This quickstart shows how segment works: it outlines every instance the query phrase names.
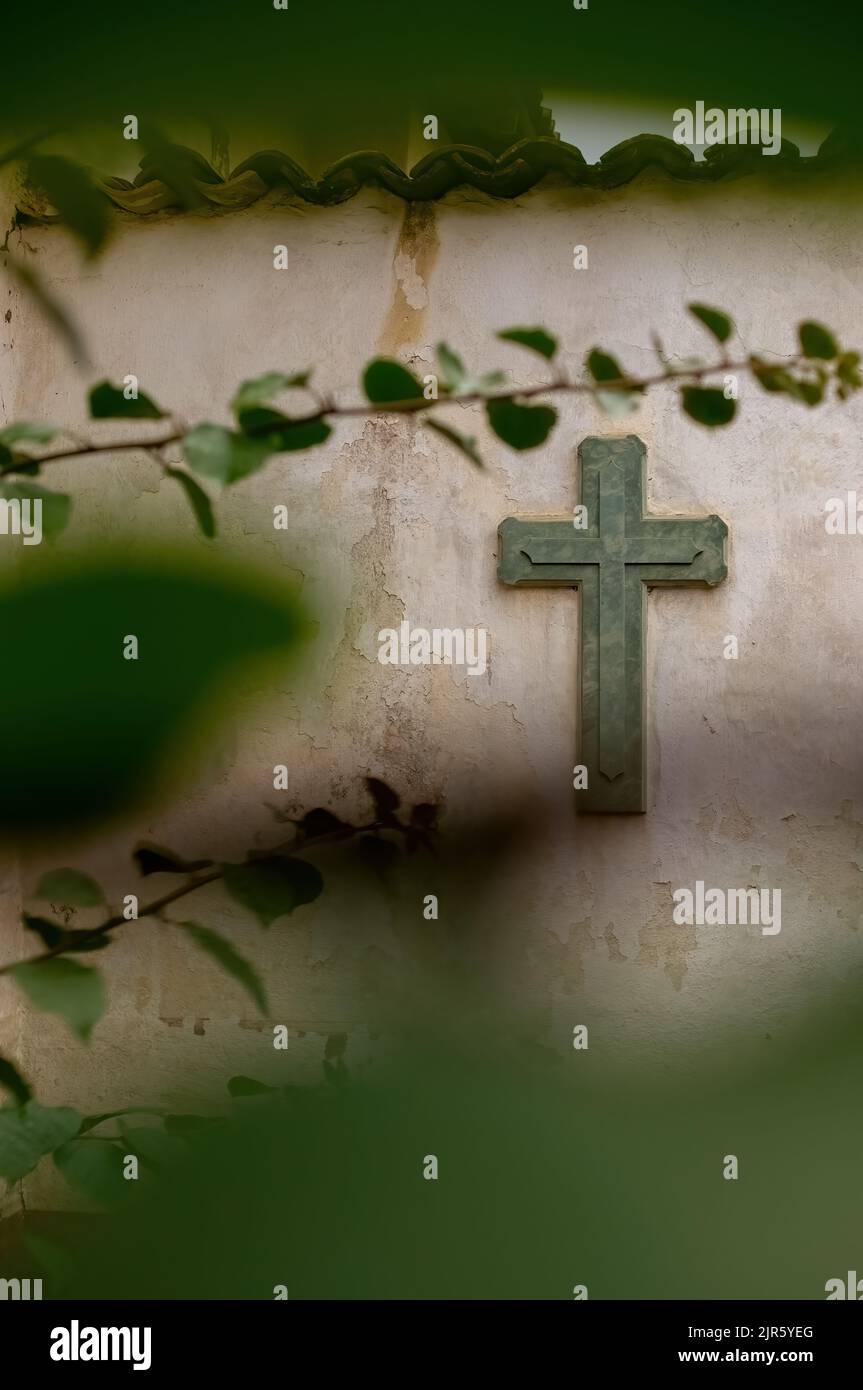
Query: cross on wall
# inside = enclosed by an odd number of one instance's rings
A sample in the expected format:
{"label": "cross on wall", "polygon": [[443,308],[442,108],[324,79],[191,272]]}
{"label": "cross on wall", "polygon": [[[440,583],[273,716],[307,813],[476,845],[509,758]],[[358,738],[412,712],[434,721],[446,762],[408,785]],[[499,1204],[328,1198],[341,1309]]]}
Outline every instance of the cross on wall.
{"label": "cross on wall", "polygon": [[724,552],[728,527],[717,514],[699,518],[650,516],[645,511],[644,443],[634,435],[618,439],[585,438],[580,447],[582,504],[587,507],[588,529],[576,530],[571,519],[554,520],[506,518],[499,526],[498,576],[506,585],[580,587],[581,595],[580,762],[587,768],[588,786],[577,794],[577,809],[586,812],[645,812],[646,806],[645,670],[647,586],[716,586],[728,575]]}

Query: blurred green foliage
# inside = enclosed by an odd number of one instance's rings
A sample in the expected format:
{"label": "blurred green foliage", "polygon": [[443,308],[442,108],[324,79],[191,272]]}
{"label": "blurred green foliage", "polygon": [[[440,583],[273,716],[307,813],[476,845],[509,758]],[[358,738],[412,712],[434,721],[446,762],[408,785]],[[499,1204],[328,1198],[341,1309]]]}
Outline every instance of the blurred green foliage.
{"label": "blurred green foliage", "polygon": [[[390,1035],[374,1077],[351,1074],[349,1044],[340,1084],[272,1089],[236,1077],[232,1115],[184,1136],[183,1158],[150,1149],[148,1180],[116,1188],[117,1163],[106,1165],[102,1201],[118,1195],[124,1203],[67,1256],[44,1267],[47,1297],[272,1298],[275,1284],[287,1284],[290,1299],[571,1299],[574,1284],[586,1284],[591,1298],[823,1298],[826,1279],[858,1266],[863,1224],[857,1199],[863,1119],[855,1099],[863,1047],[856,999],[801,1020],[797,1034],[753,1054],[736,1047],[723,1062],[662,1075],[625,1050],[609,1066],[596,1033],[590,1050],[560,1056],[507,1036],[502,1017],[491,1030]],[[739,1180],[722,1178],[724,1156],[739,1158]],[[438,1180],[423,1179],[424,1159],[433,1153],[439,1162]]]}
{"label": "blurred green foliage", "polygon": [[[211,556],[138,544],[130,550],[99,546],[57,559],[24,550],[20,568],[0,586],[0,640],[14,665],[14,679],[7,680],[0,743],[0,825],[14,833],[78,829],[101,820],[139,800],[167,771],[185,769],[184,739],[194,738],[208,709],[232,682],[261,687],[267,662],[290,659],[309,630],[295,595],[280,581]],[[138,659],[124,658],[124,644],[129,636],[137,637]]]}
{"label": "blurred green foliage", "polygon": [[675,107],[699,99],[721,106],[765,106],[836,122],[859,122],[860,8],[849,0],[829,0],[815,11],[806,0],[728,0],[720,9],[693,5],[690,0],[617,0],[576,12],[570,0],[543,0],[527,9],[519,0],[499,0],[493,7],[442,0],[431,9],[408,10],[397,0],[380,0],[372,7],[349,0],[293,1],[288,9],[276,12],[270,0],[238,7],[234,0],[209,0],[179,7],[164,0],[119,7],[110,0],[47,0],[44,5],[14,7],[4,19],[4,50],[22,59],[5,64],[1,116],[12,129],[69,125],[70,120],[109,119],[119,127],[125,114],[246,120],[254,125],[307,132],[349,148],[386,147],[387,131],[396,138],[408,115],[449,114],[462,128],[506,126],[521,91],[541,89],[629,98],[655,94]]}

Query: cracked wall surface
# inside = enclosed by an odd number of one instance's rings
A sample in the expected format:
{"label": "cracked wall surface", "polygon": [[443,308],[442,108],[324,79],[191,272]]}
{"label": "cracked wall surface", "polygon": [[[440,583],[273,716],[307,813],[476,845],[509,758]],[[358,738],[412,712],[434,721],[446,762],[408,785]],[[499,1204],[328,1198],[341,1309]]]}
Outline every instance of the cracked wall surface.
{"label": "cracked wall surface", "polygon": [[[443,833],[489,807],[527,806],[541,829],[485,883],[486,950],[497,951],[511,993],[530,1003],[535,1037],[564,1048],[576,1022],[591,1025],[591,1046],[685,1050],[722,1037],[767,1039],[859,959],[863,820],[860,719],[863,636],[863,537],[825,534],[824,502],[861,487],[858,403],[809,411],[741,379],[738,421],[713,434],[685,419],[668,391],[651,393],[631,420],[611,423],[581,397],[560,398],[561,423],[546,447],[518,455],[494,438],[474,410],[450,408],[449,423],[477,436],[488,467],[481,472],[412,420],[342,421],[325,447],[282,457],[234,487],[219,506],[223,535],[298,581],[319,627],[303,667],[223,732],[177,801],[85,844],[59,843],[21,858],[25,886],[44,868],[71,861],[95,874],[115,898],[130,890],[130,847],[141,839],[230,856],[271,838],[272,765],[289,765],[291,802],[360,814],[362,775],[382,775],[410,801],[440,801]],[[861,201],[822,180],[816,193],[795,182],[742,180],[726,188],[679,188],[647,175],[620,193],[577,193],[552,183],[505,204],[468,190],[431,205],[408,205],[369,189],[339,208],[260,204],[229,219],[163,216],[121,223],[102,259],[85,265],[61,229],[28,228],[9,242],[77,314],[95,360],[89,375],[76,368],[32,304],[12,285],[4,291],[2,402],[5,418],[50,419],[86,428],[83,399],[91,381],[135,372],[146,392],[187,419],[224,419],[236,383],[266,370],[315,368],[318,389],[356,401],[361,367],[374,353],[396,354],[420,375],[434,370],[434,344],[445,339],[480,371],[503,365],[528,384],[545,378],[547,364],[493,337],[504,326],[542,324],[560,336],[570,372],[597,343],[637,372],[653,369],[653,331],[675,360],[712,349],[684,306],[696,299],[734,314],[744,352],[791,353],[796,322],[817,316],[849,346],[861,346]],[[647,677],[649,814],[575,819],[573,812],[579,602],[572,590],[506,590],[496,579],[496,526],[505,515],[568,515],[577,497],[576,446],[585,435],[636,432],[647,444],[648,504],[653,513],[719,514],[730,524],[728,580],[716,590],[655,591],[648,598]],[[0,981],[0,1049],[18,1057],[43,1099],[97,1111],[146,1093],[182,1106],[187,1064],[217,1078],[239,1068],[264,1077],[283,1063],[235,986],[160,923],[139,924],[102,956],[111,1002],[88,1050],[73,1042],[58,1020],[24,1012],[11,984]],[[351,1058],[374,1056],[380,1023],[378,969],[403,951],[394,903],[337,879],[319,901],[264,935],[212,888],[195,901],[195,919],[225,928],[265,975],[275,1018],[291,1027],[291,1074],[317,1074],[326,1036],[346,1030]],[[117,455],[55,466],[53,481],[76,496],[69,541],[91,535],[191,535],[185,501],[146,457]],[[380,666],[377,633],[406,619],[425,627],[486,627],[490,643],[487,673],[474,678],[452,668]],[[671,893],[700,879],[709,885],[782,889],[782,933],[674,925]],[[7,855],[0,894],[4,959],[23,954],[18,867]],[[49,1201],[48,1177],[29,1180],[30,1203]],[[289,532],[273,531],[272,506],[288,503]],[[288,244],[290,269],[273,271],[272,247]],[[588,246],[589,269],[572,269],[575,244]],[[722,658],[726,634],[739,637],[739,660]]]}

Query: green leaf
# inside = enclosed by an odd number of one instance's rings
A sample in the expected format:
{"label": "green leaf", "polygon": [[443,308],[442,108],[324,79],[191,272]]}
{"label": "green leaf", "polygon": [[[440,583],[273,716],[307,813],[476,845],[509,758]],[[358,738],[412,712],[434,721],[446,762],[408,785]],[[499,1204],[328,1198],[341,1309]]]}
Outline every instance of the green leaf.
{"label": "green leaf", "polygon": [[162,1115],[164,1111],[151,1107],[127,1107],[118,1110],[85,1116],[82,1120],[78,1131],[81,1135],[109,1120],[131,1114],[156,1115]]}
{"label": "green leaf", "polygon": [[44,1155],[51,1152],[77,1132],[81,1118],[76,1110],[64,1107],[44,1107],[31,1099],[25,1105],[0,1107],[0,1176],[10,1182],[17,1181],[33,1170]]}
{"label": "green leaf", "polygon": [[557,419],[557,411],[550,407],[542,405],[532,406],[522,404],[510,399],[504,398],[486,402],[486,409],[489,422],[497,436],[514,449],[521,451],[537,447],[546,440]]}
{"label": "green leaf", "polygon": [[43,424],[24,422],[14,422],[0,430],[0,444],[11,447],[20,442],[48,443],[57,435],[58,431],[57,427]]}
{"label": "green leaf", "polygon": [[804,355],[810,358],[825,360],[831,360],[839,355],[840,349],[831,331],[819,323],[812,321],[806,321],[800,325],[798,331],[801,350]]}
{"label": "green leaf", "polygon": [[188,1145],[182,1139],[160,1127],[154,1126],[142,1126],[130,1127],[121,1124],[124,1148],[135,1155],[149,1168],[156,1172],[162,1172],[185,1159],[189,1153]]}
{"label": "green leaf", "polygon": [[105,989],[101,973],[95,968],[58,957],[38,963],[21,963],[12,967],[9,973],[14,977],[35,1007],[45,1012],[61,1016],[84,1042],[88,1041],[93,1027],[105,1010]]}
{"label": "green leaf", "polygon": [[[6,482],[0,484],[0,497],[10,500],[41,502],[41,526],[43,539],[52,540],[66,528],[71,510],[71,499],[68,495],[50,491],[34,483]],[[31,524],[36,520],[31,506],[30,512]],[[26,466],[19,471],[27,472]]]}
{"label": "green leaf", "polygon": [[809,380],[800,380],[798,384],[801,398],[807,406],[812,407],[821,403],[824,397],[824,382]]}
{"label": "green leaf", "polygon": [[725,343],[733,332],[733,323],[730,317],[723,312],[698,303],[692,303],[688,305],[689,310],[711,333],[720,343]]}
{"label": "green leaf", "polygon": [[501,370],[493,370],[483,374],[476,380],[476,385],[479,390],[484,392],[497,388],[503,387],[509,384],[509,373]]}
{"label": "green leaf", "polygon": [[186,463],[195,472],[224,484],[230,484],[259,470],[275,450],[273,443],[267,437],[251,438],[242,432],[234,432],[215,424],[205,422],[196,426],[186,435],[183,446]]}
{"label": "green leaf", "polygon": [[265,928],[278,918],[293,912],[297,907],[315,900],[323,889],[323,880],[317,868],[308,862],[292,857],[277,858],[273,857],[238,865],[224,864],[224,881],[226,889],[233,898],[256,915]]}
{"label": "green leaf", "polygon": [[309,371],[287,375],[281,372],[274,371],[242,382],[231,402],[231,409],[240,422],[243,413],[270,403],[273,397],[287,389],[306,387],[313,373]]}
{"label": "green leaf", "polygon": [[379,358],[370,362],[365,369],[362,380],[363,388],[367,398],[372,404],[394,404],[423,398],[423,388],[414,376],[399,362],[384,358]]}
{"label": "green leaf", "polygon": [[183,922],[178,924],[202,950],[213,958],[225,970],[244,987],[262,1014],[266,1015],[268,1011],[268,1003],[263,985],[255,969],[235,949],[229,941],[214,931],[191,922]]}
{"label": "green leaf", "polygon": [[324,1055],[326,1059],[331,1060],[340,1058],[344,1056],[347,1050],[348,1042],[348,1034],[345,1032],[334,1033],[328,1034],[326,1039]]}
{"label": "green leaf", "polygon": [[450,427],[428,417],[424,422],[428,427],[447,440],[457,448],[475,465],[480,468],[484,467],[483,461],[478,451],[477,440],[473,437],[463,435]]}
{"label": "green leaf", "polygon": [[66,907],[85,907],[101,905],[105,902],[103,890],[90,876],[78,870],[66,868],[47,872],[41,876],[33,895],[36,900],[48,901]]}
{"label": "green leaf", "polygon": [[750,366],[754,376],[764,390],[773,393],[787,393],[799,399],[799,392],[797,380],[787,368],[777,365],[767,363],[754,356],[749,359]]}
{"label": "green leaf", "polygon": [[701,424],[711,428],[727,425],[734,418],[736,406],[735,400],[726,398],[722,389],[684,386],[681,392],[683,408],[692,419]]}
{"label": "green leaf", "polygon": [[55,155],[38,155],[30,158],[27,167],[27,179],[35,187],[40,190],[56,209],[62,220],[82,242],[88,256],[92,257],[100,250],[107,236],[111,223],[110,205],[106,197],[95,185],[83,167],[65,158]]}
{"label": "green leaf", "polygon": [[331,426],[322,419],[292,421],[283,416],[279,428],[266,436],[272,450],[277,453],[298,451],[317,446],[325,442],[332,432]]}
{"label": "green leaf", "polygon": [[77,365],[89,367],[89,355],[84,339],[73,317],[62,303],[47,288],[32,267],[22,265],[15,258],[7,257],[6,268],[39,307],[48,323],[65,344],[70,356]]}
{"label": "green leaf", "polygon": [[339,832],[348,832],[351,827],[325,808],[314,808],[305,814],[300,823],[300,828],[307,839],[311,839]]}
{"label": "green leaf", "polygon": [[623,418],[630,414],[637,408],[639,401],[639,392],[624,390],[601,390],[596,392],[595,399],[600,409],[613,418]]}
{"label": "green leaf", "polygon": [[470,384],[470,378],[461,357],[444,342],[437,344],[436,353],[439,377],[444,387],[448,392],[459,393],[467,389]]}
{"label": "green leaf", "polygon": [[365,784],[374,804],[376,819],[390,824],[393,820],[393,814],[399,807],[401,803],[398,793],[381,779],[369,776],[365,778]]}
{"label": "green leaf", "polygon": [[434,830],[437,826],[439,807],[434,803],[418,803],[412,807],[410,819],[412,825],[427,830]]}
{"label": "green leaf", "polygon": [[253,1095],[268,1094],[272,1093],[277,1089],[244,1075],[238,1075],[230,1078],[227,1084],[227,1089],[230,1096],[234,1098]]}
{"label": "green leaf", "polygon": [[177,481],[188,498],[196,520],[203,535],[210,539],[216,536],[216,525],[211,500],[197,482],[185,471],[167,466],[165,470],[167,476]]}
{"label": "green leaf", "polygon": [[48,919],[24,915],[21,920],[24,927],[38,936],[46,948],[51,950],[62,945],[64,952],[81,953],[88,953],[106,948],[111,942],[110,934],[106,932],[95,936],[84,930],[69,930]]}
{"label": "green leaf", "polygon": [[116,418],[135,419],[164,419],[164,413],[148,395],[139,391],[137,397],[126,398],[123,387],[115,387],[106,379],[91,388],[88,398],[90,416],[94,419]]}
{"label": "green leaf", "polygon": [[588,354],[585,360],[587,368],[595,382],[604,382],[622,379],[625,374],[616,359],[594,347]]}
{"label": "green leaf", "polygon": [[140,874],[144,876],[156,873],[189,874],[211,866],[212,861],[208,859],[186,860],[159,846],[141,845],[134,851],[133,856],[137,863]]}
{"label": "green leaf", "polygon": [[[187,548],[155,549],[144,543],[122,548],[92,543],[85,552],[49,557],[43,547],[24,548],[14,574],[0,575],[0,642],[16,652],[16,678],[6,683],[0,734],[0,828],[17,834],[76,828],[114,814],[172,775],[179,783],[188,770],[188,733],[197,731],[192,750],[199,756],[201,724],[217,694],[223,709],[226,694],[257,679],[253,663],[289,657],[309,631],[292,590],[268,575]],[[139,639],[138,660],[124,660],[125,635]]]}
{"label": "green leaf", "polygon": [[836,375],[839,380],[853,389],[857,389],[863,386],[863,378],[859,370],[861,354],[855,351],[848,351],[840,354],[836,364]]}
{"label": "green leaf", "polygon": [[500,332],[496,335],[500,340],[513,342],[537,353],[547,359],[553,359],[558,349],[558,341],[544,329],[540,327],[534,328],[512,328]]}
{"label": "green leaf", "polygon": [[131,1196],[136,1187],[136,1183],[123,1177],[125,1148],[115,1140],[91,1138],[87,1139],[74,1139],[57,1148],[53,1155],[53,1160],[59,1170],[70,1184],[91,1199],[104,1206],[116,1206]]}
{"label": "green leaf", "polygon": [[14,1065],[4,1058],[0,1057],[0,1085],[12,1095],[17,1103],[22,1106],[32,1099],[32,1091],[29,1085],[17,1070]]}

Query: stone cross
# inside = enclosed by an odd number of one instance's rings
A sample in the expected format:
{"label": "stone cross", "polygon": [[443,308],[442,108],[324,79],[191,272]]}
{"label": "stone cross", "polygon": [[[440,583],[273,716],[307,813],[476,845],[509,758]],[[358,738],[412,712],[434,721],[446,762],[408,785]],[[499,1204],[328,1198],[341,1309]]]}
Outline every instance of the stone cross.
{"label": "stone cross", "polygon": [[727,575],[723,549],[728,527],[716,514],[699,518],[645,515],[644,444],[636,436],[614,439],[586,438],[580,446],[582,503],[587,517],[586,529],[578,529],[572,520],[506,519],[500,524],[498,574],[503,583],[513,585],[581,587],[580,765],[587,769],[587,787],[576,792],[578,810],[589,812],[644,812],[646,808],[645,669],[646,593],[650,586],[717,586]]}

